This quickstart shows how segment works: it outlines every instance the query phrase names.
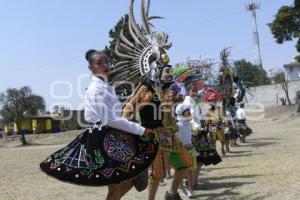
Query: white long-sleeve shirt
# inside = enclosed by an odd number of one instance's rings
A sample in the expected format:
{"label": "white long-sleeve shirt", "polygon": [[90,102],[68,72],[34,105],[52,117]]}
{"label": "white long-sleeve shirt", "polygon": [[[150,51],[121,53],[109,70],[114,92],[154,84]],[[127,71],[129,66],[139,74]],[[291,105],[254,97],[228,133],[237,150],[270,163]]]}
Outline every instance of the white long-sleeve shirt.
{"label": "white long-sleeve shirt", "polygon": [[239,108],[238,110],[237,108],[236,114],[236,118],[239,120],[245,120],[246,116],[244,108]]}
{"label": "white long-sleeve shirt", "polygon": [[136,123],[128,121],[128,120],[122,117],[122,106],[113,88],[102,80],[92,74],[91,78],[91,82],[86,92],[85,99],[85,105],[84,116],[86,121],[90,123],[94,123],[101,122],[101,125],[105,125],[114,128],[118,129],[137,135],[143,135],[145,128]]}
{"label": "white long-sleeve shirt", "polygon": [[178,132],[177,130],[176,135],[182,143],[184,145],[191,145],[192,143],[192,125],[191,121],[187,121],[181,120],[177,122],[178,128]]}
{"label": "white long-sleeve shirt", "polygon": [[194,127],[199,127],[200,125],[200,120],[204,119],[203,118],[202,114],[201,113],[200,108],[196,103],[190,96],[186,96],[183,102],[184,104],[188,104],[190,105],[190,109],[192,117],[192,123]]}

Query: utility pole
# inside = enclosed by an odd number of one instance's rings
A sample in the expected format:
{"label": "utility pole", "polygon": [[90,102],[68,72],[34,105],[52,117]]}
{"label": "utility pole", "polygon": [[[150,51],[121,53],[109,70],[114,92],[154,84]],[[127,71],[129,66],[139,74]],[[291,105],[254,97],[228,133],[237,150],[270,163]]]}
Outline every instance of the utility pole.
{"label": "utility pole", "polygon": [[260,48],[260,44],[258,30],[257,26],[256,9],[259,9],[260,7],[261,6],[257,3],[251,2],[253,3],[249,3],[246,5],[246,9],[251,12],[252,12],[252,16],[254,20],[253,37],[255,46],[257,50],[258,60],[258,64],[261,69],[263,69],[262,64],[261,53]]}

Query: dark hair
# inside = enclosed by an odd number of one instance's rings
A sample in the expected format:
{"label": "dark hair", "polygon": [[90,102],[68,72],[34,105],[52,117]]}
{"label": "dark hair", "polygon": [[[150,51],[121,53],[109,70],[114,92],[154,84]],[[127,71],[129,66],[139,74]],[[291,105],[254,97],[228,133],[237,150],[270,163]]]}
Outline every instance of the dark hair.
{"label": "dark hair", "polygon": [[172,65],[164,65],[160,67],[159,72],[159,79],[161,79],[164,68],[171,68],[172,70]]}
{"label": "dark hair", "polygon": [[244,103],[240,103],[240,108],[244,108]]}
{"label": "dark hair", "polygon": [[162,67],[161,65],[161,70],[163,70],[165,68],[172,68],[172,65],[163,65]]}
{"label": "dark hair", "polygon": [[169,89],[170,90],[174,91],[175,93],[179,93],[181,89],[180,88],[174,81],[169,82],[165,83],[164,83],[161,88],[162,88],[162,91],[165,91]]}
{"label": "dark hair", "polygon": [[172,89],[171,88],[172,83],[170,82],[162,84],[161,88],[163,92],[164,91],[168,89]]}
{"label": "dark hair", "polygon": [[237,76],[233,76],[233,80],[236,84],[239,80],[239,77]]}
{"label": "dark hair", "polygon": [[103,51],[99,51],[92,49],[88,50],[85,54],[85,58],[90,64],[92,61],[92,56],[98,54],[102,54],[106,55]]}
{"label": "dark hair", "polygon": [[229,105],[234,106],[235,106],[235,103],[236,101],[234,97],[231,97],[229,103]]}
{"label": "dark hair", "polygon": [[191,83],[187,85],[186,88],[187,92],[191,91],[190,90],[194,91],[198,89],[197,88],[193,83]]}

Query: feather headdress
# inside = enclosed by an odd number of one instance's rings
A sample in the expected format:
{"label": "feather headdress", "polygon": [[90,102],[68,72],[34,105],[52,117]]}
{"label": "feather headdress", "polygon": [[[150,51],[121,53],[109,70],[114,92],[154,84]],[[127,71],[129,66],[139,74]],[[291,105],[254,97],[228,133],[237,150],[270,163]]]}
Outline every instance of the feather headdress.
{"label": "feather headdress", "polygon": [[168,41],[168,36],[166,33],[162,32],[159,33],[152,30],[153,26],[150,22],[150,20],[160,18],[162,17],[154,16],[149,17],[150,0],[145,5],[145,0],[141,0],[141,14],[142,24],[141,26],[137,24],[135,18],[133,8],[134,4],[134,0],[131,0],[129,9],[129,13],[128,26],[130,35],[134,42],[130,42],[129,38],[126,38],[123,32],[122,28],[120,32],[119,39],[115,47],[115,54],[123,59],[117,63],[111,73],[115,75],[113,81],[130,81],[135,80],[143,77],[150,78],[155,81],[159,81],[159,74],[160,68],[164,65],[168,64],[169,60],[166,50],[172,46]]}

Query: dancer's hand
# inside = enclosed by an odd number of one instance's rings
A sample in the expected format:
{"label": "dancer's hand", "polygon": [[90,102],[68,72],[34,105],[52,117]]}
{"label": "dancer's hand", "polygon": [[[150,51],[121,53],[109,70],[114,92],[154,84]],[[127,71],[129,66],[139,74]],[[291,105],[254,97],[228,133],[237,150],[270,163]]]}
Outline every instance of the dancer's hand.
{"label": "dancer's hand", "polygon": [[154,135],[153,129],[146,128],[143,135],[146,136],[150,136]]}

